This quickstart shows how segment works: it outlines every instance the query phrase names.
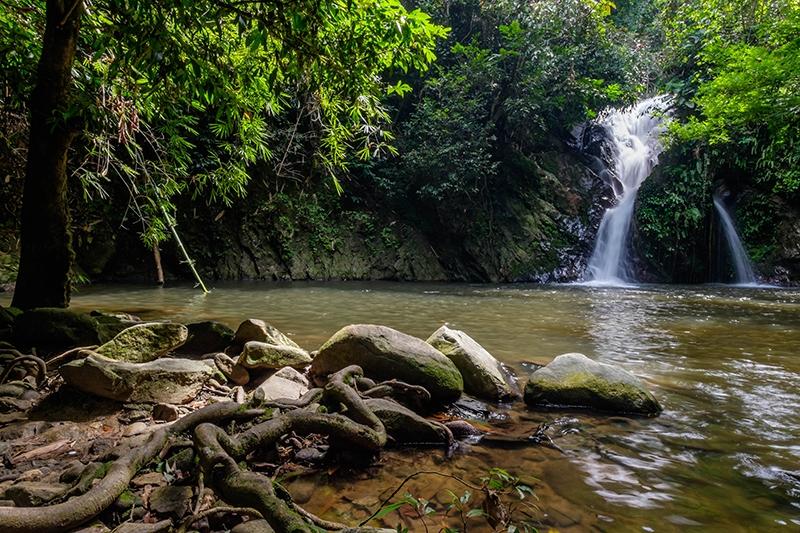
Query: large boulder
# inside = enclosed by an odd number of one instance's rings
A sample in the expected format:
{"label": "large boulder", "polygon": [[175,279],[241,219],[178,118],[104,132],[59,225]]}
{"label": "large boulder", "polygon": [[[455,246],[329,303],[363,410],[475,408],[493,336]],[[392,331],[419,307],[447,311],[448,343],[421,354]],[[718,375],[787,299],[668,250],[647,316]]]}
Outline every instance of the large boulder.
{"label": "large boulder", "polygon": [[184,344],[175,350],[177,354],[197,354],[197,355],[221,352],[233,342],[234,331],[224,324],[214,321],[205,321],[203,322],[192,323],[187,325],[188,333],[188,338]]}
{"label": "large boulder", "polygon": [[385,326],[360,324],[346,326],[339,331],[322,346],[313,360],[311,371],[314,376],[323,377],[350,365],[359,365],[367,376],[374,379],[396,379],[424,387],[429,391],[433,399],[442,402],[455,400],[461,395],[464,386],[462,377],[454,363],[440,352],[422,340]]}
{"label": "large boulder", "polygon": [[640,379],[623,369],[609,364],[596,362],[579,353],[571,353],[558,356],[550,363],[532,373],[525,389],[524,398],[526,403],[533,406],[590,408],[604,411],[650,415],[655,415],[661,412],[662,408]]}
{"label": "large boulder", "polygon": [[60,372],[67,384],[87,393],[119,401],[182,404],[195,398],[205,383],[218,372],[212,360],[199,361],[182,359],[162,358],[146,363],[134,363],[119,361],[93,354],[84,359],[72,362],[61,367]]}
{"label": "large boulder", "polygon": [[39,308],[26,311],[15,318],[14,335],[15,344],[22,347],[37,347],[46,351],[55,351],[80,346],[96,345],[100,343],[99,332],[99,325],[96,320],[87,315],[60,308]]}
{"label": "large boulder", "polygon": [[238,364],[245,368],[252,369],[278,369],[287,366],[295,368],[305,368],[313,361],[308,352],[298,347],[287,345],[279,345],[256,341],[249,341],[244,346],[244,348],[238,360]]}
{"label": "large boulder", "polygon": [[276,328],[261,320],[253,319],[248,319],[241,323],[234,335],[231,345],[239,350],[248,342],[255,341],[282,346],[290,346],[296,348],[301,347]]}
{"label": "large boulder", "polygon": [[463,377],[465,392],[480,398],[496,401],[504,401],[517,399],[521,397],[521,392],[512,375],[505,369],[503,365],[479,344],[463,331],[451,329],[446,326],[442,326],[428,338],[427,343],[431,345],[453,361]]}
{"label": "large boulder", "polygon": [[284,367],[271,376],[258,386],[253,392],[254,399],[261,401],[274,401],[280,399],[290,399],[295,400],[299,398],[309,391],[309,383],[307,378],[291,367]]}
{"label": "large boulder", "polygon": [[152,361],[179,347],[187,340],[188,330],[185,325],[173,323],[142,323],[125,329],[108,342],[99,347],[96,352],[105,357],[119,361],[142,363]]}

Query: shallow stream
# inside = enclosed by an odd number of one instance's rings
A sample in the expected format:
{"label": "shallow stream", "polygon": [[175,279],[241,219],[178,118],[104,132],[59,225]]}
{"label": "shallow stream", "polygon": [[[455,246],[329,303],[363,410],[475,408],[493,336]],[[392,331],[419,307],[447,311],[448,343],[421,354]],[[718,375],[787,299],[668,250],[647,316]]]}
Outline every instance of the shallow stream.
{"label": "shallow stream", "polygon": [[[645,379],[664,407],[664,414],[654,419],[600,416],[577,412],[533,412],[519,404],[501,409],[494,425],[500,433],[525,436],[543,422],[557,422],[554,441],[564,452],[538,446],[511,450],[472,446],[446,461],[438,449],[387,453],[381,466],[362,472],[323,473],[288,484],[297,501],[328,518],[356,521],[365,517],[405,476],[419,470],[439,470],[476,482],[490,467],[500,467],[526,478],[536,478],[538,516],[560,531],[800,531],[800,291],[789,289],[651,286],[621,289],[563,286],[369,283],[219,284],[207,297],[188,287],[162,289],[125,286],[83,288],[73,299],[74,308],[125,311],[147,318],[169,318],[180,321],[219,320],[233,327],[246,317],[266,319],[307,349],[315,349],[339,328],[350,323],[380,323],[423,338],[445,323],[467,332],[500,360],[513,367],[525,382],[526,362],[543,364],[564,352],[581,352],[600,361],[619,364]],[[412,494],[443,502],[450,501],[445,489],[460,493],[464,490],[450,479],[424,475],[407,486]]]}

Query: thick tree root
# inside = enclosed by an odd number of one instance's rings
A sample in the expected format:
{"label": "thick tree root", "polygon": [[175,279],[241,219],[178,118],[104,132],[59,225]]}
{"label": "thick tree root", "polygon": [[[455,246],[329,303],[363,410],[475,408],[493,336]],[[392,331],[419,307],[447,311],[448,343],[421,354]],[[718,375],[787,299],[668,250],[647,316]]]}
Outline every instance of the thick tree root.
{"label": "thick tree root", "polygon": [[[452,448],[453,437],[451,431],[441,424],[428,421],[387,398],[363,398],[356,389],[357,382],[364,382],[361,368],[352,365],[332,375],[324,388],[312,390],[298,400],[283,399],[260,404],[242,405],[234,402],[213,404],[188,415],[169,426],[155,431],[144,445],[128,450],[116,449],[119,458],[109,467],[104,477],[86,492],[54,505],[37,508],[0,507],[0,532],[25,533],[63,531],[77,527],[107,509],[126,488],[137,471],[179,440],[181,434],[193,430],[193,442],[200,461],[203,478],[220,497],[232,506],[251,509],[264,518],[277,532],[307,532],[325,529],[333,531],[374,532],[375,528],[351,527],[320,519],[295,505],[287,493],[277,494],[269,477],[244,469],[241,464],[250,453],[275,446],[282,437],[290,433],[326,435],[332,446],[377,455],[386,445],[390,437],[382,418],[393,421],[392,431],[398,439],[406,429],[397,420],[411,420],[431,442],[445,443]],[[265,408],[274,408],[272,417],[232,437],[219,426],[224,420],[253,418],[268,412]],[[373,392],[380,396],[411,391],[413,396],[424,398],[428,392],[400,382],[378,385],[383,389]],[[72,494],[80,493],[94,475],[87,472]]]}

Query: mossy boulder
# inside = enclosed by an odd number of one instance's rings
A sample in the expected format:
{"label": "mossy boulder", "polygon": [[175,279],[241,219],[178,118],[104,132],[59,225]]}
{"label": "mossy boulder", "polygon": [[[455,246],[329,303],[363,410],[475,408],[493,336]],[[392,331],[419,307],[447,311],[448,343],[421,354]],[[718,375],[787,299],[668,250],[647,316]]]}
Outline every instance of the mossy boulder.
{"label": "mossy boulder", "polygon": [[162,358],[146,363],[134,363],[119,361],[98,355],[91,355],[84,359],[72,362],[62,366],[60,372],[66,383],[86,393],[118,401],[156,403],[183,404],[195,398],[206,382],[218,373],[213,360],[198,361],[185,359]]}
{"label": "mossy boulder", "polygon": [[659,403],[641,380],[627,371],[614,365],[596,362],[579,353],[570,353],[558,356],[550,363],[532,373],[525,389],[524,398],[526,403],[532,406],[589,408],[609,412],[638,414],[651,416],[659,414],[662,409]]}
{"label": "mossy boulder", "polygon": [[172,351],[185,343],[188,336],[188,330],[185,325],[173,323],[143,323],[127,328],[116,335],[113,339],[99,347],[96,352],[105,357],[119,361],[142,363],[152,361]]}
{"label": "mossy boulder", "polygon": [[462,393],[464,386],[462,377],[454,363],[440,352],[422,340],[385,326],[360,324],[346,326],[340,330],[323,345],[313,360],[311,370],[313,375],[321,378],[350,365],[358,365],[363,369],[366,376],[377,380],[396,379],[424,387],[429,391],[433,399],[439,402],[447,402],[457,399]]}
{"label": "mossy boulder", "polygon": [[247,369],[261,369],[266,370],[284,368],[282,367],[304,368],[311,364],[312,359],[306,351],[298,347],[286,345],[278,345],[255,341],[250,341],[245,344],[242,352],[238,360],[238,364]]}
{"label": "mossy boulder", "polygon": [[185,343],[174,351],[180,354],[193,354],[198,355],[221,352],[232,343],[234,335],[234,331],[229,327],[219,322],[213,321],[205,321],[203,322],[191,323],[187,325],[188,333],[188,337]]}
{"label": "mossy boulder", "polygon": [[96,345],[100,343],[99,331],[100,327],[95,319],[87,315],[61,308],[39,308],[29,310],[17,316],[14,323],[14,336],[15,344],[21,347],[36,347],[46,351],[57,351],[79,346]]}
{"label": "mossy boulder", "polygon": [[514,378],[508,370],[484,348],[468,335],[462,331],[443,326],[434,332],[426,342],[441,352],[453,362],[460,372],[463,378],[465,392],[480,398],[495,401],[507,401],[521,398],[521,392]]}

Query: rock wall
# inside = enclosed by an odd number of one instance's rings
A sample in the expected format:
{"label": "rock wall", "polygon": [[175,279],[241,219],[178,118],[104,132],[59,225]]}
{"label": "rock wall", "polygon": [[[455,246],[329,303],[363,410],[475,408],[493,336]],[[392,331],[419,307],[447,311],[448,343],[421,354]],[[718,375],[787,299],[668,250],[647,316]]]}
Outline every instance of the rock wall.
{"label": "rock wall", "polygon": [[[534,155],[519,172],[511,172],[479,207],[469,206],[460,211],[435,209],[410,199],[391,206],[360,180],[344,184],[345,194],[338,196],[323,185],[313,192],[269,190],[269,180],[254,178],[248,196],[231,207],[201,208],[187,202],[179,211],[179,232],[203,276],[215,280],[391,280],[504,282],[519,281],[571,281],[581,277],[604,206],[597,199],[608,195],[607,186],[592,173],[584,159],[563,145],[551,151]],[[78,262],[96,279],[154,280],[152,252],[144,248],[133,231],[109,232],[95,227],[96,235],[116,234],[78,249]],[[162,245],[162,261],[168,276],[189,279],[190,275],[172,243]]]}

